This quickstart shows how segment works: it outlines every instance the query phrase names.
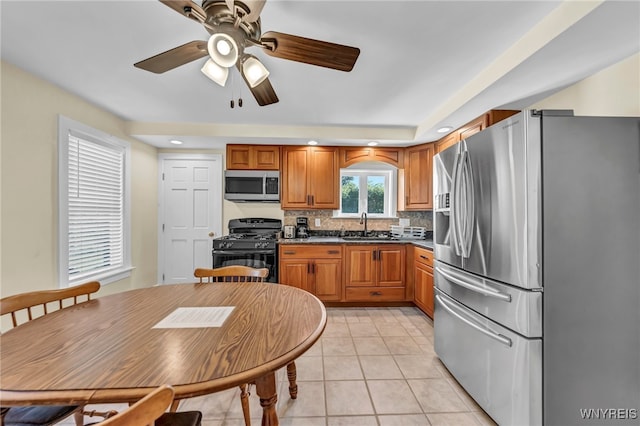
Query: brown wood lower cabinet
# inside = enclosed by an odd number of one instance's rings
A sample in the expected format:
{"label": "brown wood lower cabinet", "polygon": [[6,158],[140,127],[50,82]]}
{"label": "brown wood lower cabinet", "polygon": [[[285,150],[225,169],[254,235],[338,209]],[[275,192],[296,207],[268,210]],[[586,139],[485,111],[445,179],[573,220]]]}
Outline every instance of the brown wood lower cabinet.
{"label": "brown wood lower cabinet", "polygon": [[368,244],[354,245],[347,244],[345,248],[345,301],[384,301],[384,302],[405,300],[405,246],[401,244],[394,244],[372,245]]}
{"label": "brown wood lower cabinet", "polygon": [[413,247],[414,253],[414,276],[415,296],[414,300],[415,304],[429,316],[433,319],[434,305],[434,287],[433,264],[433,251],[418,247]]}
{"label": "brown wood lower cabinet", "polygon": [[280,245],[279,252],[280,259],[279,278],[280,283],[300,288],[314,294],[322,301],[340,301],[342,297],[342,245],[312,245],[308,244],[294,245]]}

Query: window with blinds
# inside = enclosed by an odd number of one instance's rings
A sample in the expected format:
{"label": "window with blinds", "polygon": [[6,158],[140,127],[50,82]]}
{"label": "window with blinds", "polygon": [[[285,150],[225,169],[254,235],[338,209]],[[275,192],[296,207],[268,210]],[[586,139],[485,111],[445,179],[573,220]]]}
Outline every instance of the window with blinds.
{"label": "window with blinds", "polygon": [[70,280],[90,274],[116,268],[122,267],[124,262],[124,151],[122,147],[101,145],[70,134],[69,138],[68,185],[68,272]]}
{"label": "window with blinds", "polygon": [[60,245],[61,253],[60,276],[62,286],[72,285],[92,279],[104,280],[123,271],[129,271],[128,247],[127,164],[128,144],[67,119],[61,121],[60,138],[60,208]]}

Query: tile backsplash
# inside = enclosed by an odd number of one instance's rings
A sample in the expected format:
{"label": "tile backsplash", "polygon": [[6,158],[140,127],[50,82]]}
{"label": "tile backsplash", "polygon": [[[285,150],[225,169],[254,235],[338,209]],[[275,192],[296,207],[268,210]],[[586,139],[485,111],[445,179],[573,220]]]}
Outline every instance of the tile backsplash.
{"label": "tile backsplash", "polygon": [[[311,230],[339,230],[343,228],[348,231],[351,230],[362,230],[364,226],[360,224],[360,218],[339,218],[333,217],[333,210],[302,210],[298,211],[284,210],[284,225],[296,225],[296,217],[308,217]],[[405,211],[397,213],[398,218],[392,219],[381,219],[369,217],[367,225],[368,230],[381,231],[388,231],[391,225],[399,225],[399,219],[409,219],[409,226],[417,226],[424,227],[428,230],[432,230],[432,211],[419,211],[411,212]],[[320,219],[320,227],[316,226],[316,219]]]}

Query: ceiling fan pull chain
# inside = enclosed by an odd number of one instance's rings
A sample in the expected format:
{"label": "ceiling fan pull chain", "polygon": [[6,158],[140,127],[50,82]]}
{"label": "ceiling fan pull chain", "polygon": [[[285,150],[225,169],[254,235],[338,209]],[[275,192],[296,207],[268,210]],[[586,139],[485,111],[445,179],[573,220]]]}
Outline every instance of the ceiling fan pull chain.
{"label": "ceiling fan pull chain", "polygon": [[231,76],[231,88],[232,96],[230,101],[230,105],[231,109],[233,109],[235,105],[234,99],[235,95],[234,97],[235,81],[234,74],[232,71]]}

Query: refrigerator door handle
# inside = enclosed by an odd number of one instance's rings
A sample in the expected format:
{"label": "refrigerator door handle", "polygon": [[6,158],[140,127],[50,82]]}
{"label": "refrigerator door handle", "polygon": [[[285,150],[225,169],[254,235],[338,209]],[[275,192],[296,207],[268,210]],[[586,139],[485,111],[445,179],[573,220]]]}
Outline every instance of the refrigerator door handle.
{"label": "refrigerator door handle", "polygon": [[460,242],[461,236],[459,211],[461,202],[459,195],[460,173],[461,165],[460,158],[460,154],[457,153],[452,175],[452,189],[450,198],[451,208],[450,206],[451,226],[450,224],[451,230],[452,241],[456,255],[461,256],[461,246]]}
{"label": "refrigerator door handle", "polygon": [[510,303],[512,299],[511,295],[503,293],[482,283],[482,282],[469,277],[460,278],[453,273],[444,270],[440,267],[436,266],[435,270],[448,280],[460,286],[488,297],[492,297]]}
{"label": "refrigerator door handle", "polygon": [[465,198],[463,237],[461,244],[462,248],[463,256],[468,258],[470,256],[472,239],[473,239],[473,225],[475,217],[474,185],[470,159],[468,151],[464,151],[462,159],[462,173],[464,177],[463,183],[465,188],[464,192]]}
{"label": "refrigerator door handle", "polygon": [[511,348],[512,344],[511,339],[500,334],[494,332],[481,325],[476,323],[471,320],[464,317],[455,311],[453,307],[449,306],[441,296],[437,295],[436,294],[435,298],[446,311],[450,314],[469,326],[475,329],[481,333]]}

